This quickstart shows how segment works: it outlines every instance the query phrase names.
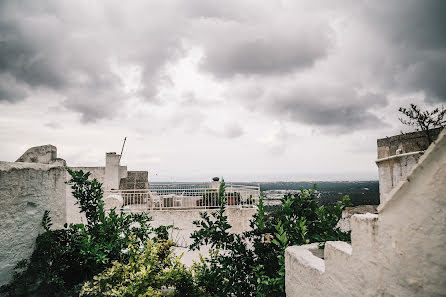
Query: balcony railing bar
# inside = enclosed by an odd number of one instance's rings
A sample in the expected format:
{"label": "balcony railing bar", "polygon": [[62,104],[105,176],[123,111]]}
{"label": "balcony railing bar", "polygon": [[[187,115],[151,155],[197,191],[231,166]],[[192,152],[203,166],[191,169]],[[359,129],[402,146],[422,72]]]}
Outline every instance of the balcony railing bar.
{"label": "balcony railing bar", "polygon": [[[123,211],[145,211],[159,209],[211,209],[219,207],[218,188],[212,188],[207,184],[192,183],[194,184],[177,183],[179,184],[151,184],[148,189],[114,190],[105,191],[104,195],[105,199],[113,199],[121,201],[117,204],[113,204],[114,207],[119,208]],[[260,190],[258,186],[250,186],[230,184],[226,186],[225,200],[228,207],[237,207],[241,208],[250,207],[255,207],[260,195]]]}

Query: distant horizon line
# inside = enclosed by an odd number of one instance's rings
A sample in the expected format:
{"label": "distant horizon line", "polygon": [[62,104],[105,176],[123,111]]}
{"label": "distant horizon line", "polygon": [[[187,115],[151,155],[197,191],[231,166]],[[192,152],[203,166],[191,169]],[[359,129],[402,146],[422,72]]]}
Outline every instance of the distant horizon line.
{"label": "distant horizon line", "polygon": [[[236,182],[243,183],[308,183],[329,182],[333,183],[350,182],[379,182],[379,180],[377,179],[372,179],[368,180],[308,180],[286,181],[282,180],[274,181],[242,181],[238,180],[238,181],[225,180],[225,183],[238,183]],[[213,182],[211,181],[156,181],[150,182],[149,180],[149,183],[200,183]]]}

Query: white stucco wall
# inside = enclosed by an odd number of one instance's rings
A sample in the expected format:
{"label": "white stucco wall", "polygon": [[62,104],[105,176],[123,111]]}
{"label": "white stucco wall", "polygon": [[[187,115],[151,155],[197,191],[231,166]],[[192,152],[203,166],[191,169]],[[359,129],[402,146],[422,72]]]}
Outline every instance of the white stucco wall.
{"label": "white stucco wall", "polygon": [[420,159],[418,165],[408,174],[407,178],[392,190],[387,200],[378,207],[378,215],[366,214],[353,216],[351,221],[352,235],[352,244],[337,242],[327,242],[324,254],[324,260],[315,257],[309,250],[312,246],[290,247],[286,250],[286,296],[407,296],[446,296],[446,135],[444,130],[439,137],[436,145],[430,147]]}
{"label": "white stucco wall", "polygon": [[61,228],[66,221],[65,188],[65,169],[60,166],[31,163],[20,163],[0,162],[0,280],[0,285],[7,283],[12,276],[13,268],[19,260],[29,258],[32,253],[36,237],[42,230],[41,223],[45,210],[49,210],[53,224],[53,228]]}
{"label": "white stucco wall", "polygon": [[417,153],[417,154],[398,156],[394,156],[394,158],[377,161],[379,177],[379,181],[380,201],[382,203],[387,199],[388,195],[393,188],[406,178],[411,170],[417,163],[421,155],[422,154]]}
{"label": "white stucco wall", "polygon": [[120,156],[115,153],[106,153],[106,163],[104,180],[103,184],[104,190],[119,189],[120,182],[121,178],[127,178],[127,166],[120,166]]}
{"label": "white stucco wall", "polygon": [[[178,230],[171,231],[172,239],[176,241],[178,245],[186,247],[192,243],[190,236],[196,228],[193,224],[193,221],[200,220],[200,212],[206,212],[211,213],[217,210],[190,209],[192,210],[154,210],[147,213],[153,218],[152,226],[157,227],[161,225],[174,225]],[[250,229],[249,222],[257,210],[254,208],[229,208],[224,212],[228,217],[228,222],[233,226],[230,232],[235,233],[241,233]]]}

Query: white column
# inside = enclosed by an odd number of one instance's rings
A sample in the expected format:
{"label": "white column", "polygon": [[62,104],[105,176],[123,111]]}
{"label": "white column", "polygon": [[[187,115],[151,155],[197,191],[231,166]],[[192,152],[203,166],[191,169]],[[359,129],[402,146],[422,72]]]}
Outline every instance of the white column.
{"label": "white column", "polygon": [[111,153],[106,153],[106,164],[105,173],[104,186],[104,190],[119,189],[120,179],[120,175],[119,171],[120,167],[120,155],[118,155],[114,152],[109,152]]}

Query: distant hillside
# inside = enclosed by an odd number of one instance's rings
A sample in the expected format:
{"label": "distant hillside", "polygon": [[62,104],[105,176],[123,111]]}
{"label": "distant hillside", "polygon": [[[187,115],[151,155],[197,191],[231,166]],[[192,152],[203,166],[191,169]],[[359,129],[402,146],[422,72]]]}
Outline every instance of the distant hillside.
{"label": "distant hillside", "polygon": [[[300,188],[311,189],[315,183],[317,186],[317,190],[321,192],[321,204],[330,204],[335,202],[341,200],[344,195],[349,195],[351,200],[354,205],[375,204],[375,205],[379,204],[379,181],[339,181],[335,182],[321,181],[316,181],[314,182],[265,182],[259,183],[262,191],[283,190],[299,190]],[[241,183],[245,185],[249,183]]]}
{"label": "distant hillside", "polygon": [[[379,205],[379,181],[338,181],[334,182],[326,181],[315,181],[313,182],[263,182],[257,183],[235,182],[233,184],[246,185],[260,185],[260,190],[267,194],[268,192],[273,194],[266,196],[282,197],[288,191],[296,191],[302,189],[311,189],[315,183],[317,186],[317,190],[321,193],[320,200],[321,204],[331,204],[342,199],[343,195],[349,195],[354,206],[361,205]],[[203,183],[196,183],[195,187],[201,187]],[[189,187],[195,183],[188,183]],[[153,182],[150,184],[158,184],[157,182]]]}

